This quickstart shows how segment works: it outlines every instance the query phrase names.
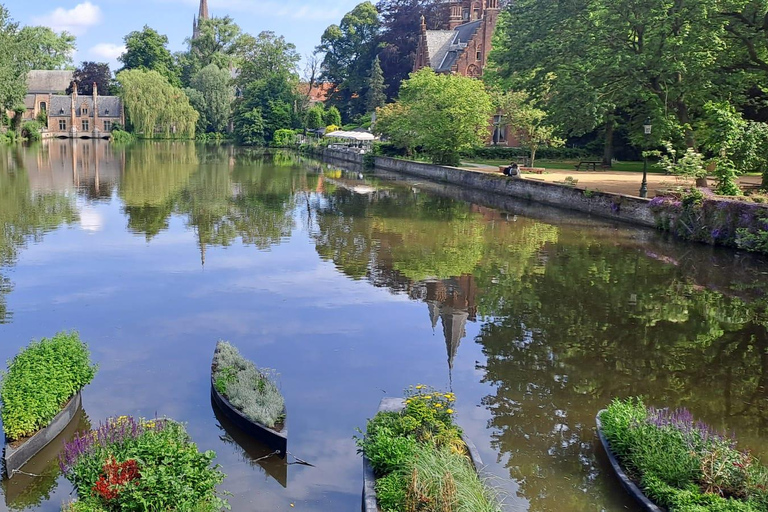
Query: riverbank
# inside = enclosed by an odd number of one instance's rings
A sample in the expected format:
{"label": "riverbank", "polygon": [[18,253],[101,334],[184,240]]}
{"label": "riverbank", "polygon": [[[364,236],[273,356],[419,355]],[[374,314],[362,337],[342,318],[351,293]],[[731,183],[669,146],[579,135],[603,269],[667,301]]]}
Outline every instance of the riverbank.
{"label": "riverbank", "polygon": [[682,239],[764,253],[768,253],[768,232],[764,229],[768,218],[768,208],[761,204],[731,200],[714,196],[705,196],[696,189],[685,197],[648,199],[630,195],[576,187],[573,180],[564,180],[559,183],[539,179],[540,175],[510,178],[497,172],[444,166],[379,156],[367,157],[357,153],[325,148],[322,158],[363,165],[372,165],[376,168],[479,190],[528,200],[646,227],[653,227],[669,232]]}

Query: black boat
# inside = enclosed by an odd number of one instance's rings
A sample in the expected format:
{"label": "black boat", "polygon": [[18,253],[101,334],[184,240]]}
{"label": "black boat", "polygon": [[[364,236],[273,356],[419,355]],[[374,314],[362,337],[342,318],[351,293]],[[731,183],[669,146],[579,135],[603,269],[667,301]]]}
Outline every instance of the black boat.
{"label": "black boat", "polygon": [[211,372],[211,393],[213,402],[219,407],[224,415],[237,427],[250,436],[272,449],[279,452],[280,457],[285,457],[287,452],[287,415],[284,409],[282,425],[276,426],[280,428],[273,429],[248,418],[239,410],[235,406],[231,404],[227,398],[217,391],[214,379],[213,366]]}
{"label": "black boat", "polygon": [[605,410],[600,410],[596,417],[597,433],[613,470],[624,488],[646,512],[662,512],[664,510],[650,500],[635,483],[624,471],[611,449],[608,441],[603,433],[600,417]]}

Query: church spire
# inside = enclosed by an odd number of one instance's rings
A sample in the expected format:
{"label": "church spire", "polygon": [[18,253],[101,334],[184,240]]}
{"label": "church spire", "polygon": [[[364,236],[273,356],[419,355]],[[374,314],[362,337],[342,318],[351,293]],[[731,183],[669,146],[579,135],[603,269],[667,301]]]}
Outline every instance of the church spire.
{"label": "church spire", "polygon": [[208,5],[207,0],[200,0],[200,3],[198,19],[198,23],[203,20],[208,20],[209,18]]}

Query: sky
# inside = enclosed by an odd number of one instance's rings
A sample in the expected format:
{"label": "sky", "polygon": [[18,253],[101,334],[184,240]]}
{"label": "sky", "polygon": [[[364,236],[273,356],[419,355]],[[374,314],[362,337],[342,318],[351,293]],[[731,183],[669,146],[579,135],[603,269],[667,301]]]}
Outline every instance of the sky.
{"label": "sky", "polygon": [[[65,30],[77,36],[77,50],[73,58],[76,65],[85,60],[108,62],[113,71],[120,67],[117,57],[123,52],[123,36],[146,25],[169,37],[169,48],[172,52],[186,50],[185,39],[191,36],[193,16],[198,12],[199,0],[44,0],[40,1],[18,0],[0,0],[9,11],[13,19],[23,25],[45,25],[58,32]],[[246,32],[255,35],[264,30],[273,31],[295,45],[301,56],[311,53],[328,25],[340,22],[342,16],[363,0],[208,0],[210,15],[218,17],[229,15]]]}

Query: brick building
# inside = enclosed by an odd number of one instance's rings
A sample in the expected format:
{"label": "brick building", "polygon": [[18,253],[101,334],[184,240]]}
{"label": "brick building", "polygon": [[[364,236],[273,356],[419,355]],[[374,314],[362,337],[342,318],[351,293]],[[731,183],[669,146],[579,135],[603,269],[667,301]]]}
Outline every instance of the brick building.
{"label": "brick building", "polygon": [[77,87],[73,82],[73,92],[70,96],[62,95],[50,95],[48,114],[48,133],[54,137],[83,138],[109,138],[111,130],[116,124],[123,126],[125,122],[122,101],[118,96],[99,96],[96,84],[94,84],[92,96],[78,96]]}

